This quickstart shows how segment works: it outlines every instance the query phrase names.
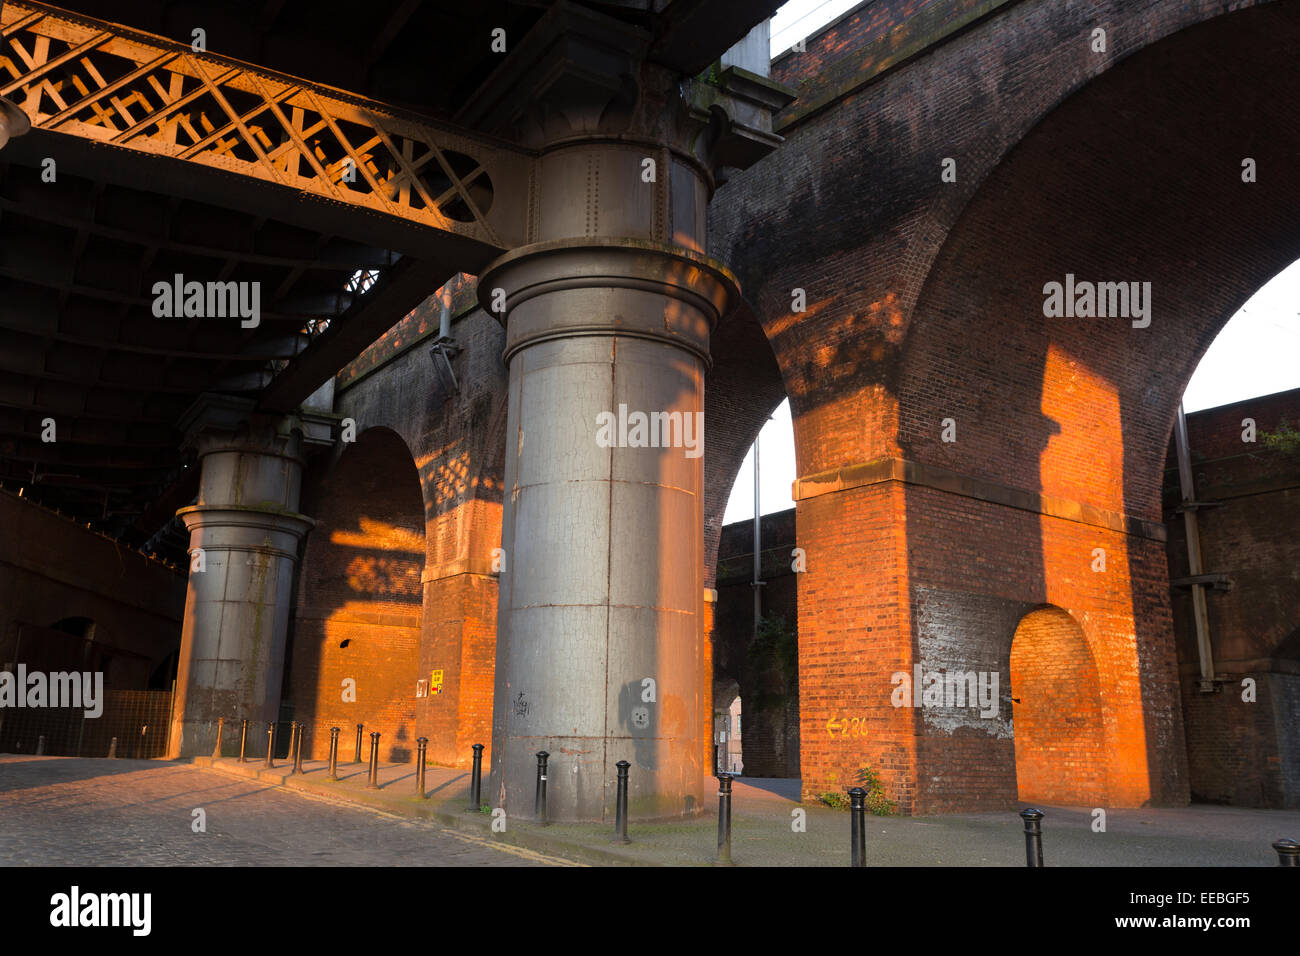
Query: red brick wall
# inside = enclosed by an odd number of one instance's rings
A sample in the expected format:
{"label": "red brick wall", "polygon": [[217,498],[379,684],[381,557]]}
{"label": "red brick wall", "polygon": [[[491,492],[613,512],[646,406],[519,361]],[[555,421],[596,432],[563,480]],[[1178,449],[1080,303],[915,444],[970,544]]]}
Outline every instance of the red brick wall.
{"label": "red brick wall", "polygon": [[797,501],[799,543],[807,552],[807,571],[798,576],[800,738],[802,791],[805,799],[858,785],[864,765],[878,773],[890,798],[898,802],[903,813],[915,810],[918,794],[918,757],[915,736],[917,710],[890,706],[891,674],[911,670],[910,607],[906,592],[906,553],[899,530],[904,512],[903,492],[897,484],[887,483]]}
{"label": "red brick wall", "polygon": [[1018,796],[1021,801],[1092,807],[1106,801],[1107,793],[1101,688],[1080,626],[1059,608],[1044,608],[1030,613],[1020,622],[1013,640],[1010,659],[1010,691],[1012,695]]}
{"label": "red brick wall", "polygon": [[[376,343],[342,374],[336,384],[335,413],[353,419],[360,430],[382,426],[399,435],[407,450],[401,468],[413,472],[423,535],[422,570],[417,579],[414,661],[411,668],[411,694],[416,679],[431,679],[432,671],[443,671],[442,692],[413,700],[415,736],[428,736],[431,763],[469,767],[474,742],[485,744],[485,760],[490,759],[491,716],[496,645],[497,578],[493,569],[494,551],[501,546],[501,504],[504,452],[506,372],[501,360],[503,332],[498,322],[471,306],[454,320],[451,334],[461,349],[453,361],[459,392],[440,379],[428,351],[437,329],[437,304],[431,299]],[[463,285],[456,301],[460,302],[473,285]]]}
{"label": "red brick wall", "polygon": [[[1300,185],[1288,178],[1258,191],[1240,181],[1242,142],[1274,165],[1300,147],[1300,131],[1282,110],[1265,108],[1254,96],[1286,62],[1284,37],[1296,28],[1297,8],[1273,3],[1226,14],[1228,3],[1147,2],[1086,4],[1014,3],[820,113],[787,117],[784,147],[720,189],[710,212],[711,251],[736,268],[774,349],[793,408],[798,471],[810,484],[798,503],[798,536],[810,559],[799,592],[801,722],[805,794],[845,785],[863,760],[882,770],[887,791],[912,811],[1010,803],[1015,800],[1014,745],[1008,729],[896,712],[888,704],[889,674],[941,652],[957,664],[997,667],[1006,682],[1015,623],[1035,605],[1056,604],[1080,621],[1100,675],[1108,736],[1107,800],[1119,804],[1186,801],[1188,786],[1159,500],[1165,450],[1178,397],[1215,332],[1260,284],[1300,254]],[[1127,319],[1047,320],[1042,286],[1069,273],[1090,281],[1151,281],[1153,325],[1135,330]],[[908,479],[861,485],[847,472],[889,457],[948,471],[945,489]],[[871,730],[854,742],[826,729],[852,706]],[[1090,31],[1100,23],[1109,31],[1106,55],[1089,51]],[[944,157],[957,159],[957,182],[939,180]],[[944,417],[956,420],[957,442],[939,440]],[[1109,554],[1104,575],[1089,569],[1097,546]],[[794,287],[808,294],[805,313],[789,310]],[[1003,489],[991,501],[979,482]]]}
{"label": "red brick wall", "polygon": [[[1300,537],[1300,456],[1283,454],[1264,445],[1262,432],[1277,431],[1283,419],[1294,429],[1300,421],[1299,389],[1189,414],[1188,432],[1197,500],[1220,503],[1197,512],[1204,570],[1229,575],[1232,590],[1209,590],[1206,596],[1208,627],[1216,674],[1225,679],[1215,694],[1199,691],[1199,665],[1190,590],[1174,588],[1172,605],[1178,648],[1193,797],[1210,802],[1276,808],[1300,806]],[[1170,572],[1175,578],[1189,573],[1183,516],[1175,511],[1180,499],[1174,447],[1171,441],[1165,478],[1165,506],[1170,535],[1168,549]],[[1242,442],[1242,419],[1254,418],[1260,439],[1253,444]],[[1243,700],[1245,679],[1255,681],[1255,702]]]}
{"label": "red brick wall", "polygon": [[[352,759],[356,724],[364,724],[364,754],[368,753],[370,732],[381,732],[380,757],[385,763],[413,760],[416,736],[416,687],[421,615],[421,575],[425,561],[423,505],[416,468],[402,439],[388,429],[365,430],[344,453],[306,504],[318,523],[307,538],[294,617],[287,693],[295,719],[307,723],[306,752],[315,759],[326,756],[331,726],[340,726],[340,757]],[[355,681],[355,702],[344,700],[344,680]]]}

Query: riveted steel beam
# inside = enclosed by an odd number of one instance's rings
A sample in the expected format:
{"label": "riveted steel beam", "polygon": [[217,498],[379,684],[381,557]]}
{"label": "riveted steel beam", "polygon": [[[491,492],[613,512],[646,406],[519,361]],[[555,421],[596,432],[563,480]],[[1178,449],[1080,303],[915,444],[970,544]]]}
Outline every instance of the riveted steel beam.
{"label": "riveted steel beam", "polygon": [[[129,164],[105,162],[103,147],[184,164],[182,175],[139,160],[133,165],[163,192],[217,174],[226,206],[241,206],[238,185],[232,191],[230,173],[248,181],[242,205],[250,208],[266,201],[268,184],[293,201],[274,204],[274,215],[293,222],[305,196],[349,217],[333,216],[331,234],[351,235],[341,224],[378,216],[381,221],[420,228],[392,230],[398,241],[385,247],[420,256],[444,248],[500,252],[523,242],[531,153],[514,145],[343,92],[211,54],[195,52],[183,44],[35,3],[9,1],[0,13],[0,95],[14,101],[31,122],[34,135],[11,155],[29,162],[41,152],[76,163],[91,157],[102,174]],[[440,245],[413,237],[428,230],[467,242]],[[41,133],[82,141],[79,150]],[[376,232],[360,224],[357,237],[369,240]],[[301,213],[317,227],[321,210]]]}

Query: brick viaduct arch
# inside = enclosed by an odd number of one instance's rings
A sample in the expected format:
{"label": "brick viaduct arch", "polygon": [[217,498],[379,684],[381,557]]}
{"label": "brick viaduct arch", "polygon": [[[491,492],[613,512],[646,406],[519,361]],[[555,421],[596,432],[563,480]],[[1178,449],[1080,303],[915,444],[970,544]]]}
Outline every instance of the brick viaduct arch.
{"label": "brick viaduct arch", "polygon": [[[314,758],[327,754],[331,726],[341,727],[340,754],[349,759],[356,723],[381,733],[381,758],[401,762],[410,760],[415,747],[418,665],[422,610],[421,580],[425,555],[423,503],[415,463],[402,437],[387,427],[364,430],[342,453],[318,487],[315,504],[316,526],[307,539],[298,587],[286,699],[292,703],[294,718],[307,724],[307,747]],[[352,701],[345,692],[344,681],[350,679],[356,684]]]}
{"label": "brick viaduct arch", "polygon": [[[1088,637],[1104,690],[1107,732],[1127,745],[1112,755],[1100,804],[1185,803],[1187,782],[1160,513],[1160,475],[1178,397],[1215,332],[1262,283],[1300,255],[1300,189],[1283,179],[1300,142],[1283,106],[1295,95],[1284,65],[1300,31],[1295,5],[1262,4],[1228,13],[1228,4],[1017,4],[841,101],[833,110],[787,123],[787,146],[722,190],[710,213],[715,253],[735,265],[775,352],[792,404],[795,427],[799,537],[810,566],[799,582],[804,796],[849,784],[864,762],[881,771],[888,790],[910,812],[1006,806],[1016,798],[1010,700],[992,721],[887,705],[890,676],[915,665],[995,671],[1007,687],[1009,638],[1025,612],[1049,602],[1072,614]],[[1091,281],[1150,281],[1154,310],[1151,326],[1139,330],[1123,319],[1045,319],[1042,286],[1071,273]],[[1276,175],[1244,185],[1240,165],[1248,155]],[[1087,39],[1097,24],[1108,29],[1110,54],[1091,54]],[[871,731],[856,741],[835,732],[854,715]],[[957,158],[958,183],[938,180],[943,157]],[[807,289],[808,311],[791,315],[790,289]],[[944,418],[954,419],[957,442],[940,440]],[[1098,548],[1106,551],[1106,572],[1092,570]]]}
{"label": "brick viaduct arch", "polygon": [[[378,426],[389,429],[406,450],[402,468],[414,468],[424,546],[419,584],[421,595],[417,660],[406,693],[415,709],[415,734],[429,737],[429,760],[442,765],[468,766],[474,742],[490,748],[496,639],[497,577],[493,549],[500,547],[506,419],[504,368],[501,358],[504,336],[499,322],[475,307],[456,317],[453,333],[462,350],[454,360],[459,392],[441,377],[429,353],[431,332],[438,329],[437,302],[431,300],[392,329],[338,379],[334,414],[354,421],[361,435]],[[415,680],[430,680],[437,670],[443,672],[442,692],[415,700]],[[308,492],[322,486],[331,464],[319,463],[303,484]],[[336,448],[331,461],[347,453]]]}
{"label": "brick viaduct arch", "polygon": [[[1079,616],[1100,669],[1109,766],[1104,801],[1126,804],[1178,799],[1186,776],[1165,556],[1157,529],[1167,438],[1186,382],[1219,329],[1257,288],[1300,255],[1300,191],[1282,175],[1263,187],[1241,181],[1244,156],[1281,171],[1300,147],[1300,137],[1275,104],[1294,94],[1272,79],[1300,29],[1295,7],[1269,6],[1232,14],[1180,31],[1123,61],[1062,103],[1013,149],[967,205],[932,266],[909,324],[898,383],[901,456],[1038,494],[1039,527],[981,504],[969,522],[964,553],[948,549],[940,566],[911,561],[911,588],[961,591],[982,590],[1008,599],[1058,602]],[[1126,319],[1054,319],[1042,318],[1043,285],[1071,273],[1101,281],[1151,282],[1151,326],[1141,329]],[[909,487],[906,499],[909,544],[950,522],[932,490]],[[983,560],[1016,573],[974,589],[960,579]],[[947,416],[974,426],[955,443],[936,442],[938,420]],[[1091,567],[1096,548],[1106,551],[1106,572]],[[969,335],[972,312],[980,318],[980,335]],[[937,397],[932,387],[938,370],[944,386]]]}

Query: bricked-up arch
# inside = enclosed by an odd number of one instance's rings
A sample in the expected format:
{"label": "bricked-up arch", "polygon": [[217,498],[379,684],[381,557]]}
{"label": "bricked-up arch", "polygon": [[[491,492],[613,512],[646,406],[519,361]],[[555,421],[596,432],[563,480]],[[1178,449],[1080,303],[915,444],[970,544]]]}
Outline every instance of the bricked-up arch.
{"label": "bricked-up arch", "polygon": [[1043,607],[1027,614],[1016,628],[1010,651],[1010,674],[1013,711],[1017,789],[1019,800],[1059,805],[1105,805],[1108,799],[1106,765],[1107,758],[1099,678],[1081,626],[1065,611],[1055,607]]}
{"label": "bricked-up arch", "polygon": [[[416,465],[403,439],[387,428],[370,428],[346,448],[318,488],[314,513],[317,523],[308,538],[299,579],[288,683],[294,718],[307,723],[309,755],[317,759],[327,755],[330,727],[342,727],[340,751],[344,759],[351,759],[356,723],[365,724],[365,748],[369,748],[369,732],[380,731],[382,761],[409,762],[415,750],[416,690],[420,645],[425,537],[424,505]],[[343,679],[356,680],[356,703],[343,701]]]}

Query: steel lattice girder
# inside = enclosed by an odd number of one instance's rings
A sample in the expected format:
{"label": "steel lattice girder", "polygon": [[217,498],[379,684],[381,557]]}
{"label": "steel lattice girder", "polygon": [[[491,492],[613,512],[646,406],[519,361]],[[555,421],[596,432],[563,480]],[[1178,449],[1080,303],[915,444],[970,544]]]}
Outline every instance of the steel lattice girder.
{"label": "steel lattice girder", "polygon": [[371,101],[207,53],[197,53],[183,44],[38,4],[5,2],[0,23],[0,95],[18,103],[37,130],[77,137],[116,147],[211,167],[391,216],[505,250],[523,240],[526,197],[503,194],[526,191],[531,153],[505,142],[474,135]]}

